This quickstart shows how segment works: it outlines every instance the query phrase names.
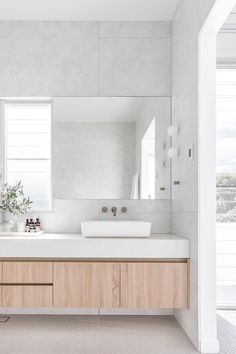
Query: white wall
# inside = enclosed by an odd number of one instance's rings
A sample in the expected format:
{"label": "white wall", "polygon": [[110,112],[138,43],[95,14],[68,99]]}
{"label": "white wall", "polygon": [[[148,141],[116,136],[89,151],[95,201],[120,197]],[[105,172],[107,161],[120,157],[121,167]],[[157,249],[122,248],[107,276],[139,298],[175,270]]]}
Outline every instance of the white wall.
{"label": "white wall", "polygon": [[[172,120],[180,129],[179,135],[173,139],[173,146],[180,146],[181,150],[180,157],[173,160],[172,173],[172,180],[179,180],[181,185],[172,186],[172,232],[178,235],[186,237],[190,240],[190,308],[187,310],[176,311],[176,317],[179,322],[196,347],[200,348],[198,333],[200,325],[198,321],[198,290],[198,208],[198,158],[197,154],[198,148],[198,52],[198,40],[199,32],[216,0],[181,0],[177,9],[173,23],[172,42],[173,40],[172,53]],[[187,151],[190,144],[194,144],[194,160],[188,162]]]}
{"label": "white wall", "polygon": [[226,33],[218,33],[217,38],[217,59],[220,63],[225,61],[230,63],[232,61],[236,62],[236,33],[230,33],[224,32]]}

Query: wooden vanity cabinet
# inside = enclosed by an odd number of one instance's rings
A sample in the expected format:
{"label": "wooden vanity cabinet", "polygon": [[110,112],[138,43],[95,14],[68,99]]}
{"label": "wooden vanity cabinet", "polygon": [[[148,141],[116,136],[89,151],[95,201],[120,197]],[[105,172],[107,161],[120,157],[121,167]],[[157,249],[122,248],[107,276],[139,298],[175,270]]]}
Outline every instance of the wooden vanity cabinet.
{"label": "wooden vanity cabinet", "polygon": [[187,280],[187,263],[121,263],[121,308],[159,308],[163,309],[182,308],[187,307],[187,299],[188,295],[187,291],[188,287]]}
{"label": "wooden vanity cabinet", "polygon": [[1,306],[6,307],[52,307],[53,303],[53,262],[41,262],[19,261],[5,261],[0,263],[0,298]]}
{"label": "wooden vanity cabinet", "polygon": [[54,262],[54,307],[109,307],[107,308],[119,307],[120,303],[120,267],[118,263],[102,262]]}
{"label": "wooden vanity cabinet", "polygon": [[2,282],[6,284],[53,284],[53,262],[44,262],[14,261],[8,261],[6,262],[2,262]]}
{"label": "wooden vanity cabinet", "polygon": [[54,262],[54,306],[59,307],[89,307],[122,308],[183,308],[187,307],[188,293],[187,289],[188,285],[187,276],[188,271],[186,262],[175,262],[171,263],[159,262],[119,262],[115,263],[103,262]]}
{"label": "wooden vanity cabinet", "polygon": [[37,262],[29,261],[1,261],[0,266],[0,306],[7,307],[65,307],[96,308],[148,308],[153,309],[186,308],[188,304],[188,263],[184,261],[162,262],[128,261],[123,262],[97,261],[48,261]]}
{"label": "wooden vanity cabinet", "polygon": [[49,285],[31,285],[26,284],[22,285],[5,285],[1,286],[1,293],[2,295],[1,306],[6,307],[52,307],[53,301],[53,287]]}

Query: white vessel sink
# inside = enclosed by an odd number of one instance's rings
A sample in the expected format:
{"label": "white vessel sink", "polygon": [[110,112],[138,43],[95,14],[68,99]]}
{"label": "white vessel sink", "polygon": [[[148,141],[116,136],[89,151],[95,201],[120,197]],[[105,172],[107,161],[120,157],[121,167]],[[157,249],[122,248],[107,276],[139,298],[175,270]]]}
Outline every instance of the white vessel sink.
{"label": "white vessel sink", "polygon": [[126,238],[133,237],[149,237],[151,233],[151,222],[142,221],[128,220],[96,220],[92,221],[87,221],[81,222],[82,231],[82,235],[86,237],[128,237]]}

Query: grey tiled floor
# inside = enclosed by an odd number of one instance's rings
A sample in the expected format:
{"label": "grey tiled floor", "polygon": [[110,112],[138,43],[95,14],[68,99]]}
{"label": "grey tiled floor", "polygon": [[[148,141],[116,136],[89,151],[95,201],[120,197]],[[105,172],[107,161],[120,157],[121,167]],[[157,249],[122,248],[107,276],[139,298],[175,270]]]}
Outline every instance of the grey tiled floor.
{"label": "grey tiled floor", "polygon": [[233,311],[227,310],[221,310],[223,311],[218,311],[218,336],[220,347],[220,354],[235,354],[236,352],[236,312],[234,309]]}
{"label": "grey tiled floor", "polygon": [[55,316],[20,316],[12,316],[8,322],[4,323],[0,323],[0,354],[7,354],[89,354],[179,354],[195,354],[197,353],[193,346],[173,317],[149,316]]}

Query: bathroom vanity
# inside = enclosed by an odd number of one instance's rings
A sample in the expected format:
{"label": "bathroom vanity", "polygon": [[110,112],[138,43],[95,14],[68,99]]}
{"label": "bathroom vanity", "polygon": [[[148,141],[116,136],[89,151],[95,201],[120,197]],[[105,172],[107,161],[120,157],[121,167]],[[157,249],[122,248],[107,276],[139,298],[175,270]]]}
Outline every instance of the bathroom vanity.
{"label": "bathroom vanity", "polygon": [[45,230],[52,230],[54,234],[0,237],[0,308],[72,308],[165,309],[186,308],[188,304],[188,274],[189,240],[170,234],[171,162],[169,154],[170,142],[169,126],[171,122],[171,101],[169,97],[53,97],[48,99],[10,101],[6,99],[2,100],[5,114],[4,154],[6,182],[13,184],[20,179],[24,186],[24,192],[32,198],[32,209],[27,217],[40,219]]}
{"label": "bathroom vanity", "polygon": [[62,308],[150,308],[165,309],[184,308],[188,307],[188,274],[189,240],[172,235],[153,235],[147,239],[88,239],[78,235],[45,234],[37,237],[32,236],[22,237],[0,237],[0,307],[33,307]]}

